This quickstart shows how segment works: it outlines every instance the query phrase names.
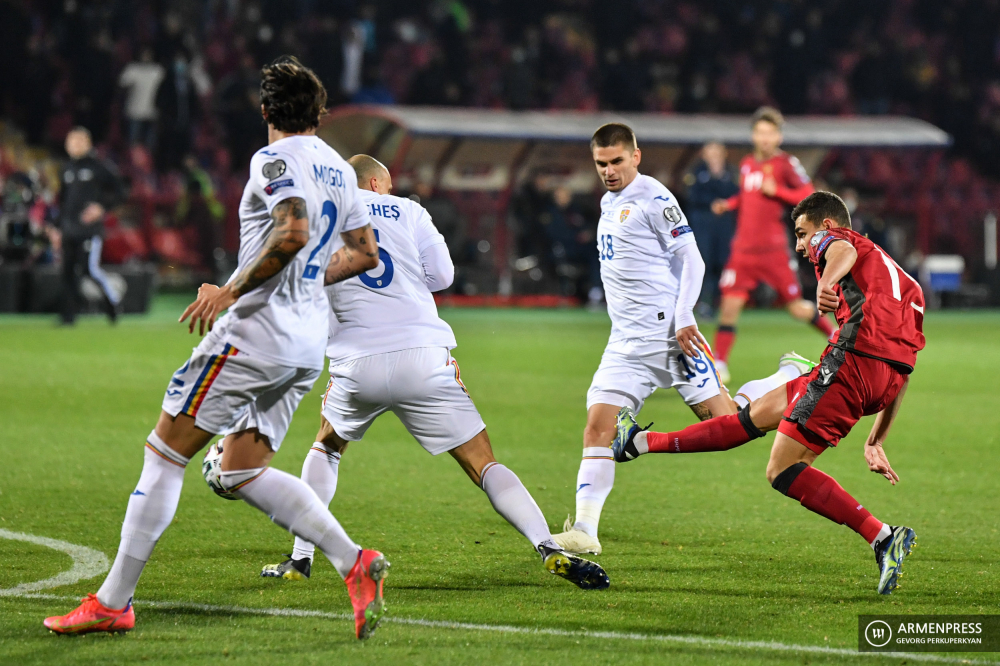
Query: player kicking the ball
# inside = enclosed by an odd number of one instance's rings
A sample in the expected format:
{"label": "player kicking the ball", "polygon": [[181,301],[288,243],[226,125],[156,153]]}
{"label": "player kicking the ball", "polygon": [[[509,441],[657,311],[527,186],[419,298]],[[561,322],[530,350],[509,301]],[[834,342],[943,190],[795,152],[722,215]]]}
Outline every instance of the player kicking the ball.
{"label": "player kicking the ball", "polygon": [[763,396],[736,415],[722,416],[670,434],[647,432],[638,428],[631,410],[622,409],[613,446],[616,461],[625,462],[645,453],[678,453],[728,450],[763,436],[767,431],[777,430],[766,473],[774,489],[801,502],[803,506],[835,522],[846,525],[861,535],[874,551],[880,574],[878,592],[886,595],[896,588],[904,557],[909,554],[916,537],[908,526],[891,526],[878,520],[829,476],[811,466],[819,454],[843,439],[862,416],[877,414],[863,452],[870,469],[894,484],[900,479],[889,464],[882,445],[899,410],[919,351],[926,345],[922,329],[924,301],[920,286],[877,245],[851,229],[850,215],[842,199],[829,192],[814,192],[797,205],[792,214],[795,221],[796,249],[815,264],[818,278],[817,303],[820,312],[834,312],[840,326],[817,367],[809,374]]}
{"label": "player kicking the ball", "polygon": [[323,290],[323,277],[332,253],[332,240],[339,237],[354,253],[337,267],[341,279],[377,266],[377,244],[351,167],[315,134],[327,97],[319,78],[293,58],[283,57],[262,69],[261,94],[262,114],[268,125],[268,146],[255,153],[240,207],[241,239],[238,270],[225,286],[201,285],[197,299],[182,313],[181,322],[190,317],[189,331],[210,332],[169,382],[158,423],[146,440],[142,474],[129,500],[115,562],[101,588],[68,615],[46,618],[45,626],[60,634],[127,631],[135,625],[132,599],[139,577],[157,542],[173,518],[180,497],[185,466],[217,434],[225,434],[220,479],[225,488],[297,536],[317,544],[346,582],[354,610],[358,639],[372,634],[383,612],[382,583],[388,564],[382,554],[356,545],[304,481],[268,465],[286,433],[295,408],[322,371],[329,309]]}
{"label": "player kicking the ball", "polygon": [[[598,248],[603,282],[612,324],[610,339],[587,395],[587,421],[583,438],[583,459],[578,472],[575,523],[567,519],[563,532],[552,537],[565,551],[601,554],[597,531],[602,508],[613,486],[615,465],[609,443],[614,437],[617,412],[626,405],[637,412],[656,388],[675,388],[700,419],[737,413],[737,405],[720,381],[709,346],[699,332],[692,310],[700,294],[705,267],[690,227],[673,194],[656,179],[637,173],[641,158],[634,133],[627,125],[612,123],[598,128],[591,141],[592,155],[600,178],[608,190],[601,201],[601,216],[598,227]],[[783,356],[778,372],[768,378],[751,382],[740,389],[744,404],[812,369],[814,364],[794,353]]]}
{"label": "player kicking the ball", "polygon": [[[438,232],[426,210],[412,200],[390,195],[391,175],[381,163],[366,155],[356,155],[349,160],[356,171],[362,198],[379,244],[380,268],[345,281],[338,250],[327,269],[328,294],[332,308],[328,349],[330,378],[323,401],[321,428],[303,464],[302,477],[326,505],[332,500],[337,486],[339,460],[349,442],[359,441],[378,416],[391,410],[420,444],[432,455],[448,452],[486,494],[496,511],[530,541],[547,569],[584,589],[605,589],[610,583],[601,566],[565,552],[553,541],[542,512],[516,475],[495,460],[483,421],[462,382],[457,364],[449,352],[457,346],[451,327],[439,317],[432,293],[451,286],[455,270],[442,234]],[[314,548],[312,540],[297,535],[293,552],[284,563],[265,566],[261,575],[297,580],[309,577]]]}

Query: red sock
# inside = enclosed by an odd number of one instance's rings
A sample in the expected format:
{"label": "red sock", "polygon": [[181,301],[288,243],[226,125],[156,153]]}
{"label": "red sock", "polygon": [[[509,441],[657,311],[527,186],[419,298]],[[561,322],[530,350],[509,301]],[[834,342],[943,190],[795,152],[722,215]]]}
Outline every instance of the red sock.
{"label": "red sock", "polygon": [[736,326],[720,325],[717,329],[716,335],[713,344],[713,349],[716,359],[724,362],[728,362],[728,356],[735,340],[736,330]]}
{"label": "red sock", "polygon": [[821,314],[817,311],[810,323],[821,332],[829,339],[836,329],[827,317]]}
{"label": "red sock", "polygon": [[724,451],[745,444],[753,439],[739,420],[738,414],[717,417],[694,424],[679,432],[669,433],[647,432],[648,449],[650,453],[678,453]]}
{"label": "red sock", "polygon": [[884,524],[878,520],[841,487],[832,477],[812,467],[807,466],[798,475],[788,489],[787,495],[800,501],[804,507],[837,523],[846,525],[863,537],[869,544],[875,539]]}

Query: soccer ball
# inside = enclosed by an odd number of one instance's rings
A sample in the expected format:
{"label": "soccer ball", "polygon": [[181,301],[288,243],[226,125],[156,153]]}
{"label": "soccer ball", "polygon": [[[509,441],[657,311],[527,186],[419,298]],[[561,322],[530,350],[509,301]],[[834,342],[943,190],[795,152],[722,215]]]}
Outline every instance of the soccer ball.
{"label": "soccer ball", "polygon": [[221,469],[221,461],[223,450],[223,440],[218,440],[211,445],[206,452],[202,466],[202,471],[204,479],[213,492],[220,497],[229,500],[237,500],[240,499],[226,489],[222,484],[220,479]]}

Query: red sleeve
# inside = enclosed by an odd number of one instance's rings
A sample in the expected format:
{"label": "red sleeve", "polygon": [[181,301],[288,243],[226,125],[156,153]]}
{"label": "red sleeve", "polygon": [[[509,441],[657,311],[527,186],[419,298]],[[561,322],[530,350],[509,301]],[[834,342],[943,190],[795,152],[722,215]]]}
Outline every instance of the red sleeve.
{"label": "red sleeve", "polygon": [[831,244],[836,241],[845,241],[852,245],[850,238],[834,229],[827,231],[820,231],[815,234],[810,241],[809,246],[809,259],[818,266],[820,262]]}
{"label": "red sleeve", "polygon": [[788,155],[783,161],[782,176],[778,181],[774,197],[791,206],[796,205],[807,196],[814,192],[814,188],[803,168],[796,158]]}
{"label": "red sleeve", "polygon": [[728,210],[732,211],[736,210],[740,207],[742,191],[742,187],[737,193],[730,197],[725,200]]}

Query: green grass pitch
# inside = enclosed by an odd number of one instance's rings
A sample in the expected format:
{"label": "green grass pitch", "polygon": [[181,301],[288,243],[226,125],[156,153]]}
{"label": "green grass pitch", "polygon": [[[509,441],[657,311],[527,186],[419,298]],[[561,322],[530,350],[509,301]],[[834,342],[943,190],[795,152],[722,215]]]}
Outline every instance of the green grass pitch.
{"label": "green grass pitch", "polygon": [[[41,619],[73,608],[73,597],[97,590],[101,577],[45,591],[66,599],[0,597],[0,664],[224,663],[284,664],[375,663],[795,663],[913,663],[912,659],[785,651],[717,642],[721,639],[855,650],[857,615],[868,613],[996,613],[1000,604],[998,512],[1000,313],[932,313],[926,318],[927,343],[886,451],[902,482],[896,487],[866,470],[861,448],[871,420],[817,462],[879,518],[913,526],[920,537],[899,590],[888,598],[875,594],[876,570],[871,550],[850,529],[830,523],[770,489],[763,476],[772,436],[727,453],[648,457],[621,467],[601,522],[602,562],[613,581],[608,592],[584,592],[546,573],[526,542],[502,520],[449,456],[429,457],[390,414],[344,455],[332,510],[356,541],[384,551],[393,564],[386,586],[389,617],[564,630],[560,636],[386,622],[368,643],[358,643],[347,620],[318,617],[277,617],[182,607],[144,606],[142,600],[345,613],[351,609],[344,585],[328,563],[320,559],[306,584],[260,579],[260,567],[290,551],[291,537],[249,506],[217,499],[200,478],[200,464],[189,465],[179,511],[144,572],[137,595],[137,628],[125,637],[60,638],[45,632]],[[94,318],[71,330],[55,328],[49,318],[0,317],[0,527],[95,548],[113,559],[126,503],[141,469],[143,439],[155,423],[166,382],[196,341],[175,321],[184,299],[164,296],[148,318],[128,318],[115,329]],[[607,315],[575,311],[443,311],[456,332],[464,380],[484,417],[498,458],[520,476],[557,532],[573,506],[587,389],[607,338]],[[790,349],[818,358],[824,341],[779,311],[747,314],[731,359],[733,386],[772,372],[779,354]],[[23,542],[0,539],[0,589],[45,578],[70,568],[68,555]],[[322,378],[300,408],[274,465],[297,475],[317,427]],[[695,419],[674,392],[660,391],[648,401],[641,417],[661,430],[679,429]],[[594,636],[592,631],[703,637],[707,644]],[[950,654],[980,660],[998,655]]]}

